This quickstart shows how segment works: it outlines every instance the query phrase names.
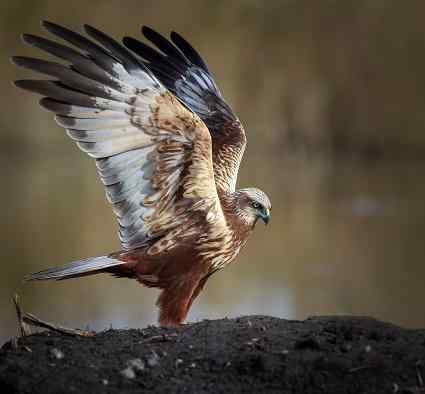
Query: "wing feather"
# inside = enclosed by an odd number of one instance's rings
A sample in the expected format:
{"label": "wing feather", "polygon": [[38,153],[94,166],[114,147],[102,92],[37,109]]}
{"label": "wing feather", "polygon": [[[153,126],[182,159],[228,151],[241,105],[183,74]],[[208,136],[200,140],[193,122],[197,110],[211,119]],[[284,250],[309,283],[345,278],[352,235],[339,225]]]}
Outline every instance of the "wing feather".
{"label": "wing feather", "polygon": [[[18,87],[43,95],[40,104],[53,113],[58,124],[66,129],[68,136],[75,141],[80,149],[96,159],[97,170],[119,224],[119,237],[124,248],[131,249],[142,245],[151,240],[173,234],[178,227],[214,210],[221,227],[225,222],[214,180],[211,136],[206,126],[200,118],[181,104],[157,79],[151,71],[128,50],[109,36],[90,26],[85,26],[85,31],[95,42],[64,27],[45,21],[42,25],[51,33],[77,48],[75,49],[34,35],[23,35],[24,41],[70,63],[69,65],[26,57],[13,57],[14,64],[56,78],[56,80],[25,80],[15,82]],[[166,44],[151,31],[151,36],[165,52],[181,65],[186,63],[184,55],[170,43]]]}

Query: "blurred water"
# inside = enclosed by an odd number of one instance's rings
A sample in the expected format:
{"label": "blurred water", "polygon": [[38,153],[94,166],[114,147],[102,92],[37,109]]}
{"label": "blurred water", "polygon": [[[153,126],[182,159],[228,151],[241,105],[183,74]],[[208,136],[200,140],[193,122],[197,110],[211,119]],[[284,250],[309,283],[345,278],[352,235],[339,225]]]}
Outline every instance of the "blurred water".
{"label": "blurred water", "polygon": [[[370,315],[410,327],[424,327],[425,185],[423,181],[425,150],[425,79],[424,22],[425,2],[351,1],[207,1],[126,0],[125,6],[115,0],[96,2],[75,0],[72,7],[58,0],[0,2],[0,90],[0,138],[1,214],[0,342],[16,333],[16,320],[10,299],[25,274],[79,258],[107,253],[119,248],[114,220],[91,160],[80,153],[54,123],[50,114],[38,108],[35,97],[13,88],[10,81],[34,75],[11,66],[7,57],[18,54],[41,57],[40,52],[22,45],[18,36],[23,32],[42,34],[38,22],[44,18],[78,29],[84,23],[91,23],[118,38],[128,34],[140,38],[140,26],[145,23],[166,33],[174,29],[192,41],[206,59],[224,95],[245,124],[248,136],[248,149],[241,168],[240,186],[258,186],[270,194],[273,203],[272,220],[269,227],[259,226],[235,264],[212,277],[192,309],[188,320],[259,313],[299,319],[314,314],[352,314]],[[21,289],[25,309],[48,320],[80,328],[137,327],[156,322],[155,290],[142,288],[134,281],[100,276],[64,282],[30,284]]]}

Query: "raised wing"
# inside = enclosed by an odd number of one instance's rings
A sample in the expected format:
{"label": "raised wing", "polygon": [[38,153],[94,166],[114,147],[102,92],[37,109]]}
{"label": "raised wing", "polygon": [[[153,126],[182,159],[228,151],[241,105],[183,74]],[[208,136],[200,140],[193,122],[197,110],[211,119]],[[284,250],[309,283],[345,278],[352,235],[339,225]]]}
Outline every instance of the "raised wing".
{"label": "raised wing", "polygon": [[157,50],[131,37],[125,37],[123,41],[126,47],[130,49],[142,58],[144,63],[166,87],[178,97],[185,105],[202,119],[211,133],[213,145],[213,161],[216,184],[219,191],[231,192],[235,190],[239,166],[245,149],[246,139],[242,125],[224,100],[205,63],[197,52],[188,42],[175,32],[170,33],[171,42],[158,33],[144,25],[142,32],[147,39],[156,46]]}
{"label": "raised wing", "polygon": [[43,26],[51,33],[74,45],[78,50],[37,36],[23,35],[24,41],[68,62],[69,66],[53,62],[24,57],[13,57],[14,64],[55,77],[55,81],[37,80],[16,80],[16,86],[47,96],[40,101],[42,106],[55,113],[57,122],[67,130],[67,134],[75,141],[80,149],[96,159],[97,169],[120,226],[120,239],[124,249],[131,249],[145,244],[147,240],[157,239],[178,232],[182,225],[201,217],[224,224],[224,219],[215,185],[212,163],[211,137],[205,125],[196,115],[185,108],[134,55],[114,40],[90,26],[85,26],[85,32],[100,44],[94,42],[79,34],[52,23],[44,22]]}

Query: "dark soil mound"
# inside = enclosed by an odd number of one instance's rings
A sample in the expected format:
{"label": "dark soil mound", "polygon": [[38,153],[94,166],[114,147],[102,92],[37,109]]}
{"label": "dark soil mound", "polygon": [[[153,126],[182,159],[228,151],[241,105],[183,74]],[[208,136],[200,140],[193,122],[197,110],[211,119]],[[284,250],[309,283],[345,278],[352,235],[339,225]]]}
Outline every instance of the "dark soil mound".
{"label": "dark soil mound", "polygon": [[408,330],[367,318],[339,317],[318,317],[299,322],[261,316],[252,316],[243,318],[201,322],[177,328],[148,327],[142,330],[109,330],[90,337],[76,337],[47,332],[20,339],[15,347],[12,342],[6,343],[0,351],[0,393],[137,393],[152,391],[163,393],[237,393],[242,392],[257,393],[264,392],[287,393],[424,393],[425,361],[425,330]]}

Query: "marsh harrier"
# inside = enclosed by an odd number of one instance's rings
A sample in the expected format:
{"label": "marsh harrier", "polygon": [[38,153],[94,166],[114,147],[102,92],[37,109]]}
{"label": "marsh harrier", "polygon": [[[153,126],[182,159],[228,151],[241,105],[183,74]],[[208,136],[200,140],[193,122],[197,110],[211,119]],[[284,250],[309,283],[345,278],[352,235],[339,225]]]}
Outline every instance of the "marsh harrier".
{"label": "marsh harrier", "polygon": [[13,57],[14,64],[51,76],[54,80],[16,80],[18,87],[43,95],[40,105],[56,114],[55,119],[80,149],[95,159],[98,173],[106,189],[106,194],[119,223],[119,235],[123,250],[106,255],[82,260],[29,275],[26,280],[66,279],[101,273],[136,279],[143,285],[163,289],[156,304],[160,307],[159,321],[163,326],[183,323],[192,303],[202,289],[210,275],[226,266],[238,255],[259,218],[268,223],[272,204],[265,193],[255,187],[236,190],[237,173],[246,145],[245,132],[240,122],[222,96],[205,63],[196,50],[177,33],[171,32],[170,41],[150,28],[144,27],[142,31],[151,46],[132,38],[124,38],[123,45],[93,27],[85,25],[84,30],[91,39],[53,23],[43,22],[42,27],[71,46],[34,35],[24,34],[23,41],[63,60],[66,64],[25,57]]}

